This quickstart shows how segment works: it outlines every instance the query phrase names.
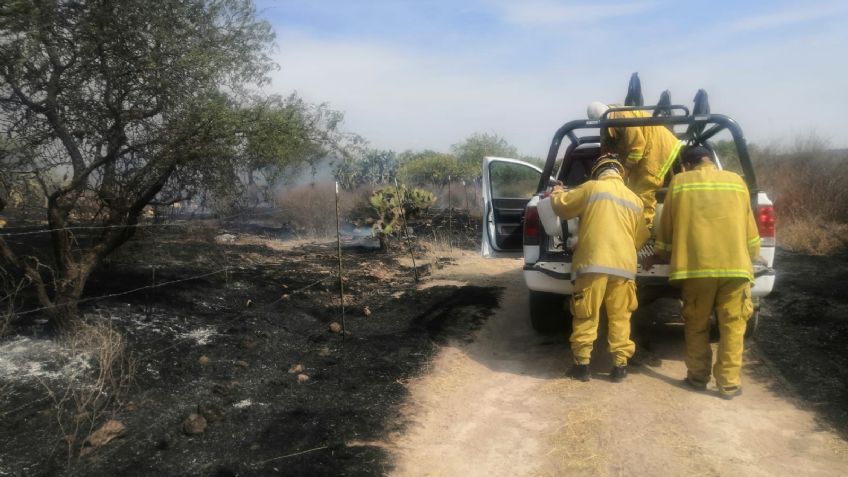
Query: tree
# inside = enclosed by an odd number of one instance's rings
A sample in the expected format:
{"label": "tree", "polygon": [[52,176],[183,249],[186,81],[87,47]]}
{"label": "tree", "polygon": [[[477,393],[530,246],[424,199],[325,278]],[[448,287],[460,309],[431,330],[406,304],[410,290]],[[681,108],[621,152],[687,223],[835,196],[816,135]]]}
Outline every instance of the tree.
{"label": "tree", "polygon": [[[66,326],[77,313],[76,303],[92,270],[107,255],[133,236],[142,209],[149,203],[172,203],[191,196],[205,181],[223,183],[234,180],[241,153],[251,146],[245,139],[251,135],[238,113],[248,86],[264,83],[273,65],[268,57],[274,36],[269,24],[257,20],[252,2],[245,0],[159,0],[155,6],[144,0],[8,0],[0,4],[0,125],[3,135],[25,153],[2,156],[13,171],[35,179],[48,203],[46,213],[53,254],[48,264],[33,256],[20,256],[0,237],[0,253],[5,266],[16,267],[31,283],[42,306],[49,307],[55,323]],[[78,217],[86,217],[104,228],[89,238],[75,237],[68,225]]]}
{"label": "tree", "polygon": [[450,154],[440,153],[428,150],[409,156],[401,166],[398,175],[406,182],[423,185],[424,184],[431,185],[439,191],[447,184],[448,178],[455,179],[462,177],[463,171],[456,157]]}
{"label": "tree", "polygon": [[457,157],[461,174],[454,177],[469,180],[479,180],[481,173],[481,166],[484,157],[489,156],[510,158],[514,158],[518,157],[518,152],[516,148],[508,143],[505,139],[496,134],[480,133],[475,133],[461,142],[452,146],[452,152]]}
{"label": "tree", "polygon": [[248,188],[257,188],[257,179],[261,178],[269,189],[287,177],[291,177],[306,165],[314,166],[331,154],[346,156],[352,153],[351,149],[356,149],[361,141],[357,135],[341,132],[340,127],[344,117],[343,113],[331,109],[325,104],[311,104],[293,94],[285,98],[274,96],[263,98],[256,98],[252,104],[241,109],[242,121],[246,127],[244,133],[245,144],[242,153],[242,161]]}
{"label": "tree", "polygon": [[362,185],[373,185],[389,184],[393,182],[397,175],[399,164],[396,152],[390,150],[366,149],[361,157],[348,156],[337,163],[334,169],[334,176],[347,191]]}

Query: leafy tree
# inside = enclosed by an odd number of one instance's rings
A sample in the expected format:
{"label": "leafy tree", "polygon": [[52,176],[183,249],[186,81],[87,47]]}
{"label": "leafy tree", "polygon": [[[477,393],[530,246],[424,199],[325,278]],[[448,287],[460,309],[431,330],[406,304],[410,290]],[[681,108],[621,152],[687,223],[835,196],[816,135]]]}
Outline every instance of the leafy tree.
{"label": "leafy tree", "polygon": [[392,183],[397,176],[399,164],[398,155],[392,150],[366,149],[361,157],[349,155],[337,163],[334,170],[334,175],[344,189],[350,190],[362,185],[379,185]]}
{"label": "leafy tree", "polygon": [[[64,325],[77,314],[76,302],[91,271],[101,260],[132,236],[142,209],[150,202],[169,203],[188,197],[205,184],[237,183],[238,161],[258,150],[256,166],[274,155],[275,141],[247,127],[242,110],[244,93],[250,85],[264,83],[273,65],[268,57],[274,36],[269,24],[256,19],[254,5],[248,0],[159,0],[154,5],[145,0],[6,0],[0,4],[0,127],[4,136],[28,153],[3,156],[18,173],[34,178],[47,202],[47,217],[53,254],[49,265],[31,256],[20,256],[0,237],[3,265],[17,268],[33,284],[41,305],[49,307],[57,324]],[[88,238],[76,237],[68,227],[75,217],[88,217],[105,228]],[[281,119],[271,114],[270,123]]]}
{"label": "leafy tree", "polygon": [[512,158],[518,157],[518,152],[516,148],[508,143],[505,139],[496,134],[480,133],[475,133],[462,142],[452,146],[452,152],[457,157],[461,174],[454,177],[470,180],[477,180],[480,178],[482,161],[484,157],[489,156]]}
{"label": "leafy tree", "polygon": [[436,189],[440,190],[448,183],[448,178],[455,179],[462,177],[464,172],[457,158],[453,155],[427,150],[410,156],[406,156],[405,161],[400,167],[398,175],[406,182],[422,185],[424,184],[433,185]]}
{"label": "leafy tree", "polygon": [[303,166],[316,164],[333,154],[345,155],[362,141],[358,136],[340,131],[340,126],[344,117],[343,113],[331,109],[325,104],[314,105],[293,94],[286,98],[275,96],[267,98],[257,98],[249,105],[240,109],[241,120],[245,127],[244,135],[245,143],[240,155],[248,188],[256,188],[258,179],[262,180],[268,190],[288,177],[293,177]]}

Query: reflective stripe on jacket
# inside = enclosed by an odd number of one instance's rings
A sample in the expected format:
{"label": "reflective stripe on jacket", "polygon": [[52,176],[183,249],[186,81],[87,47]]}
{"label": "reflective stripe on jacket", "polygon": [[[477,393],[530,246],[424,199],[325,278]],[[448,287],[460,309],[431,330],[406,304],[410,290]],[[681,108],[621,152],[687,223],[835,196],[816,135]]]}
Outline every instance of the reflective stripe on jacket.
{"label": "reflective stripe on jacket", "polygon": [[[661,179],[665,177],[679,153],[682,143],[665,126],[642,126],[640,127],[629,127],[609,128],[606,133],[605,140],[613,150],[617,152],[622,160],[626,160],[629,167],[639,166],[644,171]],[[642,111],[619,111],[609,113],[608,118],[613,119],[650,117],[650,112]]]}
{"label": "reflective stripe on jacket", "polygon": [[690,278],[727,277],[745,278],[753,282],[752,258],[759,257],[760,238],[752,211],[748,188],[740,176],[732,172],[718,170],[714,164],[708,163],[699,166],[694,170],[675,175],[668,188],[657,233],[656,250],[671,253],[671,266],[670,281]]}
{"label": "reflective stripe on jacket", "polygon": [[609,175],[597,180],[591,180],[571,190],[554,192],[551,196],[551,204],[556,214],[566,219],[579,217],[580,223],[577,243],[572,265],[572,270],[575,277],[583,273],[601,273],[634,279],[636,274],[637,257],[636,252],[644,243],[650,235],[642,216],[642,203],[638,196],[628,189],[618,175]]}

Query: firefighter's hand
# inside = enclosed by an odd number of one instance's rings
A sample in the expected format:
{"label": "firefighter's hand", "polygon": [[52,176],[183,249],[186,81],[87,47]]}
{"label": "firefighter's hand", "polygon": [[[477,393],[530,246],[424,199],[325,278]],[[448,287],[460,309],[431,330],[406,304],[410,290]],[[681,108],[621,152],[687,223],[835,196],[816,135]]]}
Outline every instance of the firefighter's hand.
{"label": "firefighter's hand", "polygon": [[760,256],[759,257],[754,260],[753,259],[753,264],[757,265],[768,266],[768,262],[764,257]]}
{"label": "firefighter's hand", "polygon": [[562,184],[559,180],[558,183],[552,187],[551,193],[562,192],[566,190],[563,184]]}

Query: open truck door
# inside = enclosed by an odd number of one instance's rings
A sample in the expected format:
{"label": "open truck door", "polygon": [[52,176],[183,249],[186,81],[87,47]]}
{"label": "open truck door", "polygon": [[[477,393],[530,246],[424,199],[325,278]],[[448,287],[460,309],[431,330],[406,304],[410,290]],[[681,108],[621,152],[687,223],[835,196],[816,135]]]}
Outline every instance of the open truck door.
{"label": "open truck door", "polygon": [[482,172],[483,222],[482,227],[482,255],[487,258],[518,257],[523,256],[523,230],[525,210],[528,202],[536,193],[542,172],[540,168],[525,162],[506,158],[484,157]]}

